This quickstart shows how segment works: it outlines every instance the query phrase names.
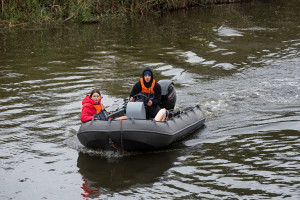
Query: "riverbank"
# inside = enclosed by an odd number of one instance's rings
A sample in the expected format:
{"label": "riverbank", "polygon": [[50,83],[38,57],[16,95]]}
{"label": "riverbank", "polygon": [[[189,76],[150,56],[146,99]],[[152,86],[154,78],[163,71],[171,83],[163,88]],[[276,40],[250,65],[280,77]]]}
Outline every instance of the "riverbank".
{"label": "riverbank", "polygon": [[106,17],[124,16],[131,15],[147,15],[151,14],[158,15],[168,11],[192,7],[224,3],[238,3],[247,2],[251,0],[173,0],[121,0],[123,1],[115,0],[71,0],[67,1],[47,0],[42,1],[34,0],[23,1],[21,0],[15,0],[11,1],[7,0],[1,0],[0,7],[1,5],[0,12],[0,26],[9,26],[9,27],[31,23],[49,23],[73,21],[85,23],[95,23]]}

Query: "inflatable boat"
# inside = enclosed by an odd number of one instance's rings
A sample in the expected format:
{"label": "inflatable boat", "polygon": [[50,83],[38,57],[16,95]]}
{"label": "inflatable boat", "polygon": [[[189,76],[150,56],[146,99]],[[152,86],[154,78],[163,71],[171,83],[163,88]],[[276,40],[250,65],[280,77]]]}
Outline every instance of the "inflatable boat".
{"label": "inflatable boat", "polygon": [[[145,114],[144,102],[129,102],[126,107],[109,115],[108,121],[100,120],[93,120],[82,124],[78,132],[77,136],[82,145],[89,148],[109,150],[130,151],[150,151],[159,150],[167,147],[171,144],[196,131],[204,124],[206,118],[202,110],[199,105],[186,108],[180,111],[175,111],[173,110],[176,100],[176,95],[171,81],[167,81],[161,82],[162,94],[166,96],[166,101],[162,102],[169,105],[160,105],[169,109],[169,117],[163,121],[157,121],[154,119],[146,119]],[[114,120],[122,116],[126,116],[127,120]]]}

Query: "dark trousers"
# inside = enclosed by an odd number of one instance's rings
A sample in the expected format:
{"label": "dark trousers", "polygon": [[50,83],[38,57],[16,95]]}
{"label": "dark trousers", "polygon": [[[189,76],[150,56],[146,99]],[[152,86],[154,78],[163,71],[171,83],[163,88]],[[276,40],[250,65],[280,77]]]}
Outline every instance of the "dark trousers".
{"label": "dark trousers", "polygon": [[159,111],[161,109],[159,105],[151,105],[153,106],[148,106],[144,107],[146,108],[146,117],[147,119],[151,118],[155,118],[156,115]]}

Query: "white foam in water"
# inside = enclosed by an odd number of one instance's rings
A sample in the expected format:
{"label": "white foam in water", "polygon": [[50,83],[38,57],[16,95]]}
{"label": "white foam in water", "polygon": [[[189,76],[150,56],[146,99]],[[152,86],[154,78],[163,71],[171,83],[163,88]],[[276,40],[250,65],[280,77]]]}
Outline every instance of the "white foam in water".
{"label": "white foam in water", "polygon": [[70,148],[82,153],[87,154],[91,156],[97,156],[107,158],[118,158],[126,156],[126,155],[116,151],[104,150],[95,150],[84,147],[79,141],[76,135],[75,136],[68,138],[63,142]]}
{"label": "white foam in water", "polygon": [[214,48],[218,47],[212,42],[210,42],[209,45],[209,47]]}
{"label": "white foam in water", "polygon": [[205,61],[205,59],[201,57],[200,58],[197,54],[190,51],[186,51],[188,52],[183,53],[183,56],[187,57],[186,62],[193,64],[197,63],[201,63]]}
{"label": "white foam in water", "polygon": [[11,78],[15,78],[19,77],[24,76],[24,74],[16,73],[8,73],[7,72],[6,77]]}
{"label": "white foam in water", "polygon": [[168,76],[175,76],[179,77],[183,72],[185,70],[178,68],[173,68],[166,71],[163,71],[162,74]]}
{"label": "white foam in water", "polygon": [[203,104],[202,104],[205,109],[205,115],[208,117],[212,117],[221,113],[226,112],[228,108],[228,104],[222,99],[217,100],[215,99],[210,99],[212,100],[207,100],[203,101]]}
{"label": "white foam in water", "polygon": [[213,66],[214,67],[218,67],[222,68],[226,70],[231,70],[236,68],[237,67],[229,63],[220,63]]}
{"label": "white foam in water", "polygon": [[67,62],[61,61],[50,61],[47,63],[52,64],[65,64]]}
{"label": "white foam in water", "polygon": [[174,68],[174,67],[170,65],[165,65],[167,66],[163,66],[156,69],[157,70],[161,71],[161,74],[168,77],[172,77],[170,79],[176,83],[177,84],[186,85],[190,85],[195,83],[195,79],[197,75],[193,73],[186,72],[184,69],[180,68]]}
{"label": "white foam in water", "polygon": [[236,52],[225,52],[220,54],[224,55],[229,55],[236,54]]}
{"label": "white foam in water", "polygon": [[242,36],[244,35],[240,32],[232,28],[224,26],[223,24],[222,26],[217,29],[218,35],[227,37],[230,36]]}
{"label": "white foam in water", "polygon": [[99,52],[96,51],[94,52],[87,52],[90,54],[109,54],[111,52],[107,51],[97,51]]}
{"label": "white foam in water", "polygon": [[162,71],[171,69],[174,67],[171,65],[166,65],[161,67],[160,67],[155,70],[159,70]]}
{"label": "white foam in water", "polygon": [[201,64],[205,65],[212,65],[216,63],[218,61],[212,60],[210,61],[206,61]]}

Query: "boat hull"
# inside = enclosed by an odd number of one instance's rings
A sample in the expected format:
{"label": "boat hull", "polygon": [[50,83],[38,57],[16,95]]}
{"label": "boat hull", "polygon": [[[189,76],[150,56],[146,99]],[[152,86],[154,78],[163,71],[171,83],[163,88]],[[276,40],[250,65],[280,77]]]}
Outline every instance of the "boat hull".
{"label": "boat hull", "polygon": [[205,121],[205,116],[199,105],[195,107],[183,112],[169,120],[162,122],[157,122],[153,120],[137,120],[133,119],[123,120],[107,120],[109,121],[96,120],[90,121],[82,124],[77,135],[80,143],[89,148],[111,149],[115,149],[123,151],[148,151],[157,150],[165,148],[176,141],[192,133],[201,127]]}

